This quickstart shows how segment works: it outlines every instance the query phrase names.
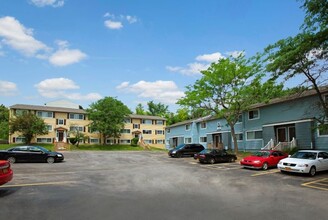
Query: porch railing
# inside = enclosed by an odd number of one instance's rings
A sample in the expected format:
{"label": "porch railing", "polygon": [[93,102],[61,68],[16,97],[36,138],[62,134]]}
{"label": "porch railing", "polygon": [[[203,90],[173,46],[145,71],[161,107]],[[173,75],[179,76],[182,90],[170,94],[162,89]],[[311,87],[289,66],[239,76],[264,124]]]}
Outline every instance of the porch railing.
{"label": "porch railing", "polygon": [[275,146],[274,147],[274,142],[272,138],[267,144],[267,145],[260,149],[263,150],[270,150],[274,148]]}
{"label": "porch railing", "polygon": [[279,150],[283,151],[290,150],[296,147],[297,145],[296,140],[294,137],[291,142],[280,142],[272,149],[275,150]]}

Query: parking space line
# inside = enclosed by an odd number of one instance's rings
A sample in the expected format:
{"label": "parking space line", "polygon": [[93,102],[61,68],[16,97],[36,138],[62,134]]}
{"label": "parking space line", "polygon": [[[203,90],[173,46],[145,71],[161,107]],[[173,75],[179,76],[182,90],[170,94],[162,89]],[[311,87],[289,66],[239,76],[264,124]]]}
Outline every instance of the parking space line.
{"label": "parking space line", "polygon": [[273,174],[281,171],[277,170],[274,170],[272,171],[265,171],[258,173],[250,175],[253,177],[263,175]]}
{"label": "parking space line", "polygon": [[325,179],[320,179],[313,181],[301,184],[301,186],[317,189],[322,190],[328,191],[328,178],[323,178]]}
{"label": "parking space line", "polygon": [[75,183],[75,181],[62,181],[60,182],[50,182],[36,183],[22,184],[6,185],[0,186],[0,188],[4,188],[21,187],[34,186],[38,186],[55,185],[62,185]]}

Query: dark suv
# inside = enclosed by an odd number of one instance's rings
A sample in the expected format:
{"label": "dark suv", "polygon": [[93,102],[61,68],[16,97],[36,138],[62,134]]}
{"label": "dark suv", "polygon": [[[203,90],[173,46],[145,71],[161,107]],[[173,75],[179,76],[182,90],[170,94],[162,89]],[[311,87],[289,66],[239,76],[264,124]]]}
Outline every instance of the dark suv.
{"label": "dark suv", "polygon": [[179,145],[175,148],[170,150],[168,153],[169,156],[174,157],[181,157],[185,155],[192,156],[194,156],[194,154],[199,153],[201,151],[205,149],[201,144],[183,144]]}

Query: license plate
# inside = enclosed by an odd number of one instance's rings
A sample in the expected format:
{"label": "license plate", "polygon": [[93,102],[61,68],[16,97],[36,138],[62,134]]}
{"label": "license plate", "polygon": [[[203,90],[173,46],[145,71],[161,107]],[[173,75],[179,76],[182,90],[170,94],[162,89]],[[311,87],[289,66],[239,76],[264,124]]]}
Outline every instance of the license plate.
{"label": "license plate", "polygon": [[289,167],[285,167],[285,170],[291,170],[291,168]]}

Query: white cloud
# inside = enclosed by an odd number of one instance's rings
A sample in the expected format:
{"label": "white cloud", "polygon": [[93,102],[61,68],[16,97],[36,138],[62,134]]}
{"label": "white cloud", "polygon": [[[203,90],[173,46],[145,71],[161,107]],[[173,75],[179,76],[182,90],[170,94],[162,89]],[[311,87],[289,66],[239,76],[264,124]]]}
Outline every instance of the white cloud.
{"label": "white cloud", "polygon": [[125,26],[122,24],[127,23],[132,24],[138,22],[139,19],[135,16],[127,15],[118,15],[112,14],[108,12],[104,14],[105,19],[106,18],[111,18],[104,22],[104,24],[107,28],[115,30],[121,29]]}
{"label": "white cloud", "polygon": [[67,91],[75,90],[80,88],[75,82],[69,79],[65,78],[54,78],[50,79],[47,79],[35,85],[40,95],[44,97],[51,98],[65,98],[75,100],[89,100],[94,101],[102,98],[101,94],[95,93],[91,93],[84,95],[79,94],[81,93],[68,93]]}
{"label": "white cloud", "polygon": [[54,65],[57,66],[64,66],[79,62],[87,57],[88,56],[79,50],[75,49],[65,49],[63,48],[56,51],[56,52],[49,57],[49,62]]}
{"label": "white cloud", "polygon": [[17,20],[13,17],[8,16],[0,18],[0,38],[3,38],[2,42],[6,45],[19,52],[27,56],[36,56],[40,53],[49,51],[49,48],[44,44],[33,37],[33,30],[26,28]]}
{"label": "white cloud", "polygon": [[177,85],[172,81],[159,81],[152,82],[140,81],[134,84],[130,85],[130,83],[128,82],[124,82],[117,86],[116,88],[119,90],[124,92],[137,94],[137,96],[141,98],[145,98],[150,100],[154,100],[167,104],[174,104],[180,98],[184,96],[184,93],[178,89]]}
{"label": "white cloud", "polygon": [[50,6],[55,7],[62,7],[64,5],[65,1],[63,0],[31,0],[31,3],[38,7]]}
{"label": "white cloud", "polygon": [[200,63],[197,62],[193,63],[187,64],[187,67],[178,67],[166,66],[166,69],[172,72],[176,72],[180,73],[184,75],[191,76],[199,75],[202,70],[205,70],[209,68],[210,64],[208,63]]}
{"label": "white cloud", "polygon": [[199,61],[203,61],[213,63],[211,62],[216,62],[221,59],[224,58],[225,58],[221,53],[217,52],[216,53],[208,54],[200,55],[196,57],[196,60]]}
{"label": "white cloud", "polygon": [[15,95],[17,91],[17,87],[15,83],[7,81],[1,81],[0,79],[0,96],[11,96]]}
{"label": "white cloud", "polygon": [[119,29],[123,28],[123,27],[122,23],[118,21],[106,20],[104,23],[107,28],[112,29]]}

